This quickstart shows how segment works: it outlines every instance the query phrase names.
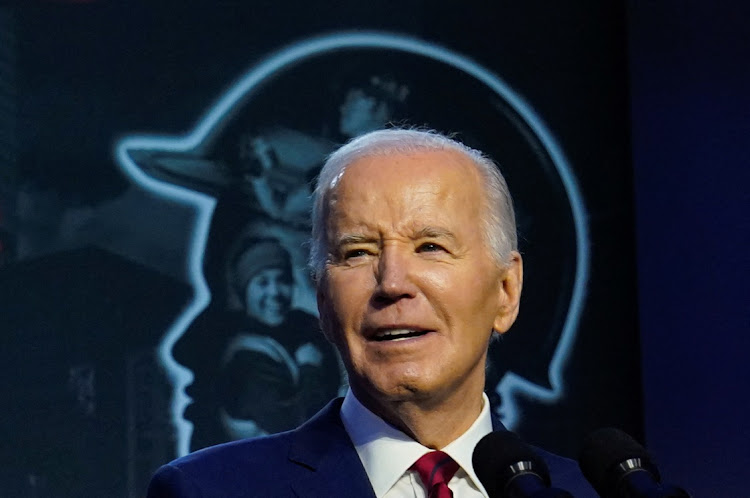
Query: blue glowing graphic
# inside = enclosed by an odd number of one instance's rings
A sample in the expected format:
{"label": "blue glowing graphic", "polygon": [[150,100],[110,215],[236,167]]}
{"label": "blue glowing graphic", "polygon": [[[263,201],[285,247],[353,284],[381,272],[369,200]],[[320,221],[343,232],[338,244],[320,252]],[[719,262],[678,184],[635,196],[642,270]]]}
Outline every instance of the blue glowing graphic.
{"label": "blue glowing graphic", "polygon": [[588,233],[585,208],[572,171],[559,145],[535,111],[499,77],[472,60],[449,49],[408,36],[378,32],[340,32],[303,40],[270,55],[238,79],[227,92],[210,107],[191,132],[183,136],[131,136],[123,138],[115,146],[116,157],[125,173],[140,186],[168,200],[194,206],[197,214],[189,249],[188,272],[195,294],[191,303],[165,333],[159,347],[160,359],[174,387],[171,414],[177,433],[177,455],[188,454],[192,425],[181,416],[190,399],[185,393],[185,387],[192,382],[192,372],[178,364],[171,355],[172,347],[195,318],[210,302],[210,293],[202,272],[202,259],[207,240],[209,224],[216,202],[211,196],[153,178],[142,171],[129,152],[136,150],[155,150],[181,152],[200,151],[219,133],[244,101],[251,97],[255,89],[269,78],[305,59],[346,49],[380,49],[404,52],[440,62],[459,70],[484,84],[511,107],[524,121],[545,149],[561,180],[570,206],[575,229],[576,247],[576,270],[570,302],[560,337],[548,368],[549,388],[540,386],[512,372],[506,374],[496,388],[503,400],[500,416],[509,428],[516,426],[519,416],[516,399],[517,393],[539,401],[553,402],[563,395],[562,370],[569,356],[583,305],[589,264]]}

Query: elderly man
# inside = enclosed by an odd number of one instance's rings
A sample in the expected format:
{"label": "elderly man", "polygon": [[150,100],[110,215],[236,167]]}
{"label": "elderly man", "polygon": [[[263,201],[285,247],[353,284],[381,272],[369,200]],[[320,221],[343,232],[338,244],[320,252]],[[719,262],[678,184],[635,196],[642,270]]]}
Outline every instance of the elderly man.
{"label": "elderly man", "polygon": [[[411,497],[440,496],[473,497],[488,496],[472,467],[473,446],[488,432],[505,429],[491,415],[484,391],[487,348],[493,335],[507,332],[518,314],[523,275],[521,255],[517,252],[513,208],[506,184],[494,163],[477,151],[436,133],[409,130],[381,130],[358,137],[332,154],[321,171],[314,199],[311,261],[316,279],[320,320],[325,336],[338,348],[349,376],[350,389],[344,399],[335,400],[299,429],[273,436],[230,443],[188,455],[160,469],[151,484],[150,497],[286,496]],[[574,462],[537,450],[551,470],[553,484],[578,496],[594,496]]]}

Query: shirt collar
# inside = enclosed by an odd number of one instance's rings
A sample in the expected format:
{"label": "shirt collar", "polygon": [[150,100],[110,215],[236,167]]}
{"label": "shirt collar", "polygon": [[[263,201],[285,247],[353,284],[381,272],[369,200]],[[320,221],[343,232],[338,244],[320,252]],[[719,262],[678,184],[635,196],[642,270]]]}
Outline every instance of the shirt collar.
{"label": "shirt collar", "polygon": [[[353,443],[372,485],[376,497],[382,497],[411,466],[418,458],[432,450],[415,441],[405,434],[387,423],[360,403],[350,389],[346,395],[341,408],[341,416],[343,424]],[[473,449],[482,437],[492,431],[492,425],[488,398],[483,393],[483,405],[481,413],[472,425],[465,433],[441,450],[453,458],[466,473],[479,490],[487,497],[486,491],[474,472],[472,462]]]}

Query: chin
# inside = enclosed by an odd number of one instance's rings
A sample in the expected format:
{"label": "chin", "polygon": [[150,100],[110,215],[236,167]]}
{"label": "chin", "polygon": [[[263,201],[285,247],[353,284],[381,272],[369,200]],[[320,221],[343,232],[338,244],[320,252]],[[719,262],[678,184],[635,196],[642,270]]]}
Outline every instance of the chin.
{"label": "chin", "polygon": [[391,375],[379,383],[372,385],[381,399],[389,401],[407,401],[428,398],[431,394],[435,392],[434,386],[424,376],[406,375]]}

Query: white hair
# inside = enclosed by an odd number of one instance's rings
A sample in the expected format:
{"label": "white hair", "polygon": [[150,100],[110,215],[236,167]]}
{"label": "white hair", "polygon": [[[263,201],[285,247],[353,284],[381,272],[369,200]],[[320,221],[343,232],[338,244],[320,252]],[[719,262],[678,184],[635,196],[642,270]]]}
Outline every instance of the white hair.
{"label": "white hair", "polygon": [[481,222],[486,241],[499,266],[505,266],[510,260],[511,251],[518,249],[514,209],[507,183],[494,162],[483,153],[437,132],[430,130],[392,128],[370,132],[353,139],[330,155],[321,170],[313,196],[310,264],[315,280],[319,282],[329,258],[327,234],[326,229],[330,194],[336,187],[348,165],[366,157],[379,157],[402,154],[406,155],[424,152],[453,151],[460,153],[474,164],[483,180],[485,210]]}

